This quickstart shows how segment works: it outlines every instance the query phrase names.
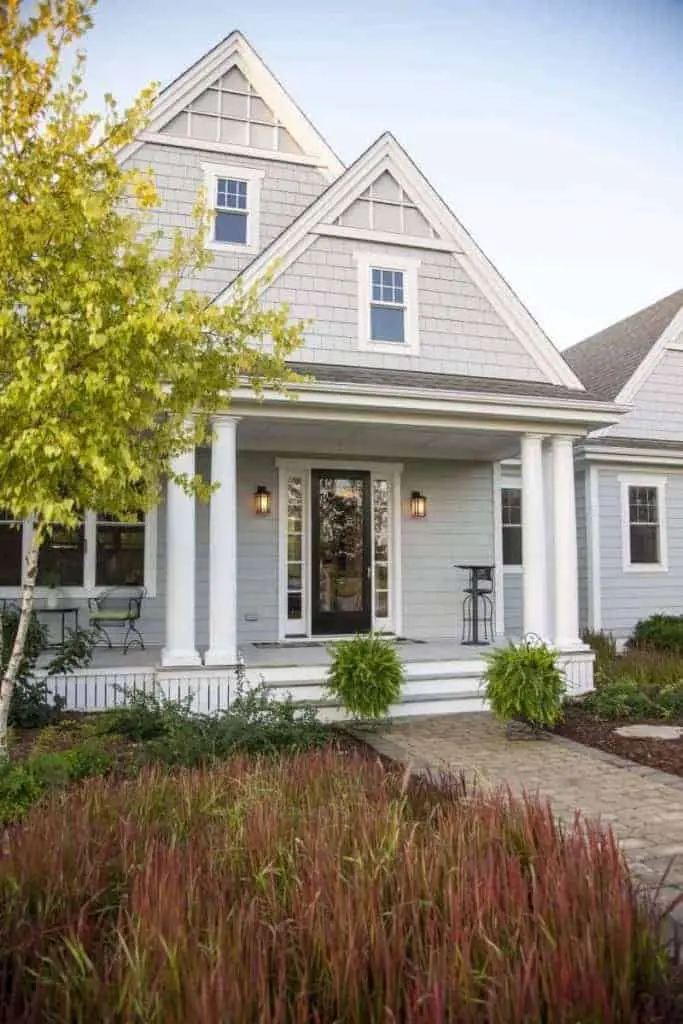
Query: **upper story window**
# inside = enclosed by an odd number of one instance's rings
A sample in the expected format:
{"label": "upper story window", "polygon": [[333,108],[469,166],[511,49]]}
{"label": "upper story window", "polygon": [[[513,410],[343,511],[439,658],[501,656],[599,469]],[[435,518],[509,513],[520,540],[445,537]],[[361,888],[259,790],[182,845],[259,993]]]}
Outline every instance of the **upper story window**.
{"label": "upper story window", "polygon": [[260,191],[264,172],[248,166],[230,166],[205,163],[203,167],[205,178],[205,190],[210,205],[211,215],[207,239],[207,246],[217,251],[241,250],[252,253],[259,250]]}
{"label": "upper story window", "polygon": [[248,182],[241,180],[218,177],[216,181],[215,227],[214,237],[216,242],[230,242],[242,244],[247,244],[248,208],[247,204],[248,196]]}
{"label": "upper story window", "polygon": [[521,489],[514,487],[502,487],[501,492],[502,538],[503,566],[522,566],[522,524]]}
{"label": "upper story window", "polygon": [[402,271],[377,268],[372,267],[371,272],[370,334],[371,340],[399,343],[405,343],[404,275]]}
{"label": "upper story window", "polygon": [[639,478],[621,477],[622,495],[622,528],[623,568],[628,571],[667,571],[667,560],[665,518],[665,479],[644,477]]}
{"label": "upper story window", "polygon": [[353,254],[358,265],[359,281],[359,347],[363,350],[411,356],[419,353],[418,314],[418,276],[419,260],[409,257],[397,256],[391,248],[384,252],[359,251]]}

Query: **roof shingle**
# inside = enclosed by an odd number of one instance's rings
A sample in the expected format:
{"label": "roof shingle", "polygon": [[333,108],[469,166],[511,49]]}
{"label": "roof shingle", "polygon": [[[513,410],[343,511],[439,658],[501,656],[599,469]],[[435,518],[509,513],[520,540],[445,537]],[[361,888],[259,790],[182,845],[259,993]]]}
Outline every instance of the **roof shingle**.
{"label": "roof shingle", "polygon": [[598,397],[606,401],[613,401],[640,365],[669,324],[683,306],[683,288],[565,350],[562,354],[580,380]]}

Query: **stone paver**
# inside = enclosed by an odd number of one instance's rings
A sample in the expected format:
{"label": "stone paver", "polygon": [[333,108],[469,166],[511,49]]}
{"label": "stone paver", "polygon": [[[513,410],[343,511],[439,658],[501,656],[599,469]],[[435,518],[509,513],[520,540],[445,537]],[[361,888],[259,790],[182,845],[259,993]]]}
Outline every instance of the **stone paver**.
{"label": "stone paver", "polygon": [[[411,764],[416,771],[453,770],[478,779],[480,784],[491,787],[508,786],[514,792],[535,793],[550,800],[557,818],[569,822],[579,809],[586,818],[597,818],[611,826],[635,872],[649,885],[658,884],[672,857],[676,856],[661,894],[663,900],[683,892],[683,779],[558,737],[542,740],[507,740],[503,726],[485,712],[396,721],[387,731],[365,737],[384,755]],[[683,920],[683,907],[679,907],[676,917]]]}

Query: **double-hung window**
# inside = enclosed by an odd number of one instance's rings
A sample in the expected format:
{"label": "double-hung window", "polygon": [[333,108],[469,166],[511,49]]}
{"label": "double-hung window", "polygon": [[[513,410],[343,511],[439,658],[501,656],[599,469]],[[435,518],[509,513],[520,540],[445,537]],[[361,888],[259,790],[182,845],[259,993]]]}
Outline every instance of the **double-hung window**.
{"label": "double-hung window", "polygon": [[233,249],[238,250],[257,251],[259,244],[259,226],[260,192],[264,172],[249,166],[229,166],[210,163],[204,163],[203,167],[205,178],[205,190],[210,210],[210,220],[206,245],[216,251]]}
{"label": "double-hung window", "polygon": [[632,571],[665,571],[667,567],[667,559],[665,505],[665,480],[661,478],[637,478],[621,477],[622,497],[622,531],[623,563],[624,569]]}
{"label": "double-hung window", "polygon": [[521,488],[503,487],[501,491],[502,537],[503,566],[522,566],[522,523]]}
{"label": "double-hung window", "polygon": [[214,238],[216,242],[226,242],[240,244],[246,244],[248,235],[247,231],[248,221],[248,182],[238,179],[218,177],[216,181],[215,224]]}
{"label": "double-hung window", "polygon": [[95,529],[96,537],[95,586],[140,586],[144,584],[145,556],[145,519],[143,513],[139,513],[134,522],[123,522],[111,515],[97,513]]}
{"label": "double-hung window", "polygon": [[20,585],[22,576],[22,523],[14,518],[9,511],[0,509],[0,586],[16,587]]}
{"label": "double-hung window", "polygon": [[419,354],[418,315],[418,276],[419,260],[399,254],[387,247],[386,251],[359,251],[354,253],[359,275],[359,346],[361,350],[379,352],[389,355],[410,356]]}
{"label": "double-hung window", "polygon": [[402,271],[373,267],[371,271],[370,334],[371,341],[399,343],[404,344],[405,337],[404,275]]}

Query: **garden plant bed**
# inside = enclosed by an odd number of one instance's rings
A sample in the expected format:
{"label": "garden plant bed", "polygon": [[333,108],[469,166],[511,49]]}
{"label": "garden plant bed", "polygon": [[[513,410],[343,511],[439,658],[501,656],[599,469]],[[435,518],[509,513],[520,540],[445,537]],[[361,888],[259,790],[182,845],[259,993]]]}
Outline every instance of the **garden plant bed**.
{"label": "garden plant bed", "polygon": [[[575,705],[566,709],[564,720],[555,729],[558,734],[584,744],[630,760],[643,765],[683,777],[683,739],[645,739],[625,737],[617,734],[616,730],[624,725],[645,724],[661,726],[663,720],[646,718],[599,721],[585,710]],[[683,721],[679,719],[666,724],[679,724],[683,725]]]}

